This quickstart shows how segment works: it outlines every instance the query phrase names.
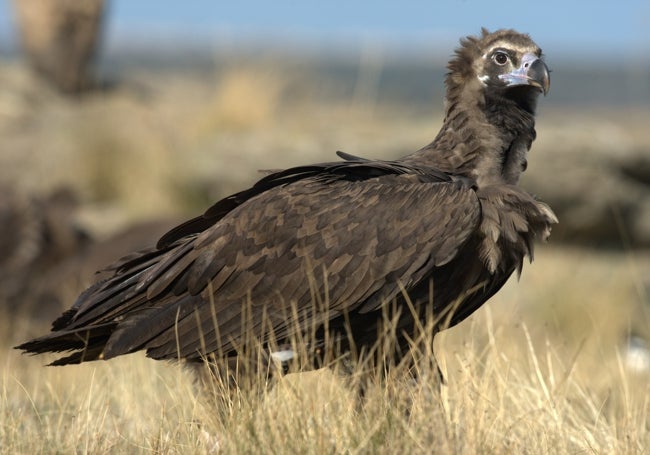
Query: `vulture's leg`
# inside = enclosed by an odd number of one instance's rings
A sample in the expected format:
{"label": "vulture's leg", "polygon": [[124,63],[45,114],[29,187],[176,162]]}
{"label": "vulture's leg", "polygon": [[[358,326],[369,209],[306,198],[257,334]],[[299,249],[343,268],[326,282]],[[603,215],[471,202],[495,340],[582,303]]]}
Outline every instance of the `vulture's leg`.
{"label": "vulture's leg", "polygon": [[261,360],[257,359],[253,360],[249,359],[244,356],[234,356],[218,359],[213,357],[203,362],[188,362],[187,365],[195,371],[196,385],[201,394],[205,393],[207,397],[214,400],[217,408],[230,408],[229,403],[240,393],[262,394],[273,386],[277,378],[286,372],[283,365],[271,361],[267,358]]}

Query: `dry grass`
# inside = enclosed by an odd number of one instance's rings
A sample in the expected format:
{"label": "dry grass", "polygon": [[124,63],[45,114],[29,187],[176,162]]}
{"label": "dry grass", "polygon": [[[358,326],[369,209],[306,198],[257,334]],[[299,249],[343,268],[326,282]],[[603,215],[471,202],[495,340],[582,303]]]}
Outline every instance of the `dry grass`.
{"label": "dry grass", "polygon": [[[132,453],[455,453],[644,453],[650,445],[650,373],[627,368],[623,342],[631,324],[647,327],[636,285],[639,278],[631,268],[647,267],[647,259],[620,255],[544,250],[537,263],[523,272],[522,283],[510,282],[498,296],[469,320],[439,336],[434,346],[448,382],[441,388],[433,374],[423,374],[418,383],[396,374],[370,388],[361,404],[349,379],[326,370],[284,376],[272,389],[259,385],[233,394],[207,395],[183,366],[154,362],[136,354],[109,362],[61,368],[44,368],[44,359],[23,357],[5,348],[0,355],[3,367],[1,392],[0,445],[7,453],[127,452]],[[429,372],[431,366],[426,358],[418,367]]]}

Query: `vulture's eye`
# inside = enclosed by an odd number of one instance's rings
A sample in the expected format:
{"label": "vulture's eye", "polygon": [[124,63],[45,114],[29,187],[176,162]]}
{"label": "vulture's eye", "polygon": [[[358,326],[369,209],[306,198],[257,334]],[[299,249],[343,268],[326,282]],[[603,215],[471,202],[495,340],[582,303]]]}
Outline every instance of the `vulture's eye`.
{"label": "vulture's eye", "polygon": [[493,55],[493,59],[498,65],[502,66],[506,64],[509,60],[509,55],[504,52],[497,52]]}

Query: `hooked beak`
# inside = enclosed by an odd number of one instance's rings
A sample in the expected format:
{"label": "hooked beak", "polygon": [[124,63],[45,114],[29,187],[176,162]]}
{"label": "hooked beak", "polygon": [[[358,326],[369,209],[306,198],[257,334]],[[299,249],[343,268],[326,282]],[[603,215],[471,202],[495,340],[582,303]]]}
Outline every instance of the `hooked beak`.
{"label": "hooked beak", "polygon": [[548,68],[542,59],[533,54],[527,53],[522,58],[520,67],[509,73],[497,76],[509,86],[513,86],[528,85],[539,88],[545,96],[550,88],[550,78]]}

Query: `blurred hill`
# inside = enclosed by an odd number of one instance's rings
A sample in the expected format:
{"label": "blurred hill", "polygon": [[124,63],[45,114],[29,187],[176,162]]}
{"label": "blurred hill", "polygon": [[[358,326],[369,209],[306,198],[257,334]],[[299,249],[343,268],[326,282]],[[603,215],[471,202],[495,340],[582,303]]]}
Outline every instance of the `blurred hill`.
{"label": "blurred hill", "polygon": [[[100,64],[100,72],[110,79],[119,79],[120,75],[136,70],[187,71],[219,76],[220,71],[241,63],[264,62],[289,69],[295,67],[308,69],[339,88],[339,96],[349,97],[359,83],[374,83],[374,101],[407,103],[411,106],[426,109],[437,106],[444,94],[443,82],[449,55],[434,47],[421,50],[383,50],[379,47],[370,45],[348,50],[342,49],[326,50],[318,48],[289,51],[273,44],[264,46],[260,44],[214,52],[197,46],[179,44],[177,49],[150,48],[134,46],[130,49],[124,47],[105,53]],[[552,91],[542,104],[550,106],[592,107],[597,106],[621,107],[638,106],[650,107],[650,59],[621,55],[609,56],[605,64],[598,54],[579,57],[568,55],[546,58],[551,70]],[[359,81],[360,76],[372,76],[373,81]]]}

